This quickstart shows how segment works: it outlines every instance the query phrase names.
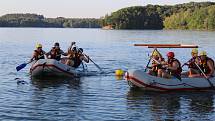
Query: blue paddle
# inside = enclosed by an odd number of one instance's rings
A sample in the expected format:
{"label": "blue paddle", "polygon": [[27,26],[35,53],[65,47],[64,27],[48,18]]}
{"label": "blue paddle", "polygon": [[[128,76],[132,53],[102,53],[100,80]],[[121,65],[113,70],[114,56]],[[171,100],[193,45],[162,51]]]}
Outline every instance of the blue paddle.
{"label": "blue paddle", "polygon": [[33,61],[31,61],[27,63],[24,63],[16,67],[16,70],[19,71],[27,66],[27,64],[31,63]]}

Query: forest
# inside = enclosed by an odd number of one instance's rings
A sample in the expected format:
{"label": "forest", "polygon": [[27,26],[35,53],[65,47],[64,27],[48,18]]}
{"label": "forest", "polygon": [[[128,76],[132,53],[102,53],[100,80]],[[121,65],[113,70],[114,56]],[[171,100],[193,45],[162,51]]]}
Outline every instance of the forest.
{"label": "forest", "polygon": [[100,20],[101,26],[110,26],[114,28],[115,29],[182,29],[203,30],[215,30],[215,2],[191,2],[189,3],[179,4],[171,6],[167,5],[162,6],[158,5],[136,6],[124,8],[110,14],[111,15],[106,15]]}
{"label": "forest", "polygon": [[201,30],[215,30],[215,2],[192,2],[188,3],[173,5],[156,5],[138,6],[134,6],[120,9],[120,10],[113,12],[109,15],[108,14],[102,17],[98,18],[66,18],[62,17],[52,18],[46,18],[42,15],[34,14],[26,13],[28,14],[7,14],[0,17],[0,27],[45,27],[68,28],[98,28],[105,27],[113,29],[150,29],[154,30],[167,29],[178,29]]}
{"label": "forest", "polygon": [[99,19],[89,18],[65,18],[61,17],[53,18],[46,18],[42,15],[32,14],[29,13],[25,14],[7,14],[0,17],[0,27],[48,27],[65,28],[99,28],[101,27],[99,23],[100,20]]}

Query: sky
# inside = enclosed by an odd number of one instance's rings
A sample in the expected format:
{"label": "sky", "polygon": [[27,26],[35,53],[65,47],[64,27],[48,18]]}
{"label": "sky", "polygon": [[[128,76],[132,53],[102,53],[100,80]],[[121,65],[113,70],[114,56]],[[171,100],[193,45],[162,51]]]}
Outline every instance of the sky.
{"label": "sky", "polygon": [[[156,5],[154,4],[163,5],[171,5],[190,2],[192,1],[197,2],[209,1],[209,0],[0,0],[0,16],[11,13],[34,13],[42,15],[53,18],[57,17],[78,18],[100,18],[100,17],[125,7],[136,6],[144,6],[148,4],[151,4]],[[215,2],[215,0],[211,0],[210,1]]]}

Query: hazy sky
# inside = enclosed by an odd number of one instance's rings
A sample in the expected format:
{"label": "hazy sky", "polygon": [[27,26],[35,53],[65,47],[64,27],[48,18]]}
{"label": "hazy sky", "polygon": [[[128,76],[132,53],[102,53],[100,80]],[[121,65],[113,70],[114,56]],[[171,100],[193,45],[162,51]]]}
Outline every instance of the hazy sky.
{"label": "hazy sky", "polygon": [[[151,4],[157,4],[161,5],[168,4],[168,5],[182,3],[188,2],[195,1],[195,2],[208,1],[208,0],[0,0],[0,15],[2,15],[10,13],[36,13],[44,15],[46,17],[60,17],[58,16],[65,17],[72,17],[70,18],[79,17],[84,18],[88,17],[93,18],[98,18],[108,13],[108,14],[122,8],[130,6],[144,5]],[[215,0],[209,0],[215,2]]]}

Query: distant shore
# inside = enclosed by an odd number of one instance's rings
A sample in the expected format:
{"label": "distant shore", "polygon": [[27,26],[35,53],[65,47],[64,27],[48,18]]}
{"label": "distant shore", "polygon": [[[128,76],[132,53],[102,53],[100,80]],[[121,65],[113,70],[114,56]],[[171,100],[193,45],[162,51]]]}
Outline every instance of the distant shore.
{"label": "distant shore", "polygon": [[121,29],[140,30],[160,30],[164,29],[171,30],[200,30],[215,31],[215,2],[191,2],[189,3],[179,4],[171,6],[166,5],[162,6],[158,5],[136,6],[124,8],[103,17],[99,18],[66,18],[62,17],[52,18],[46,18],[42,15],[34,14],[26,13],[28,14],[7,14],[0,17],[0,27],[29,27],[52,28],[101,28],[105,30]]}
{"label": "distant shore", "polygon": [[54,18],[46,18],[42,15],[32,14],[29,13],[25,14],[7,14],[0,17],[0,27],[34,27],[51,28],[101,28],[99,21],[101,19],[89,18],[66,18],[62,17]]}

